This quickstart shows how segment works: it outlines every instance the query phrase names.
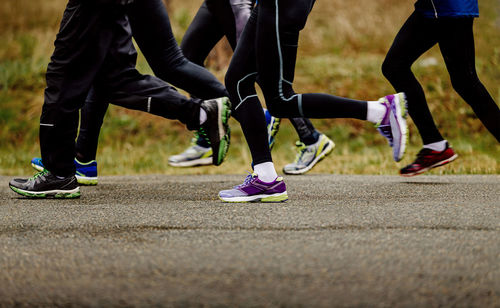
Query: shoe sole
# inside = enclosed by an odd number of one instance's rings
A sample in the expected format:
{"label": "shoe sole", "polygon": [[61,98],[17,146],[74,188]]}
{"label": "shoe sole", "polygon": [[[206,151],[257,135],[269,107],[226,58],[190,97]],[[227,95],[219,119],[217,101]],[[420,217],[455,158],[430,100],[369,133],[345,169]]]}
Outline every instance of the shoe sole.
{"label": "shoe sole", "polygon": [[259,195],[247,196],[243,197],[225,198],[219,196],[219,199],[227,203],[279,203],[284,202],[288,200],[288,196],[286,191],[282,193],[278,193],[270,195],[263,194]]}
{"label": "shoe sole", "polygon": [[20,189],[11,185],[8,186],[15,192],[23,196],[30,198],[47,198],[52,197],[58,199],[69,199],[80,198],[80,191],[79,187],[76,188],[72,190],[54,190],[37,192],[33,192]]}
{"label": "shoe sole", "polygon": [[212,156],[209,156],[209,157],[187,161],[179,162],[168,162],[169,165],[175,167],[190,167],[207,165],[211,165],[213,164],[213,160]]}
{"label": "shoe sole", "polygon": [[393,104],[391,104],[391,111],[389,119],[390,120],[391,130],[393,137],[393,157],[396,162],[400,162],[405,153],[407,145],[409,133],[407,126],[406,120],[407,114],[407,103],[406,98],[404,93],[399,93],[395,95],[396,102]]}
{"label": "shoe sole", "polygon": [[230,129],[228,123],[230,117],[231,111],[231,104],[228,98],[221,98],[217,100],[218,108],[220,111],[218,114],[218,124],[219,134],[220,140],[217,146],[217,150],[214,154],[212,159],[215,166],[217,166],[221,164],[226,156],[229,148],[230,142]]}
{"label": "shoe sole", "polygon": [[75,175],[75,176],[77,180],[78,184],[85,186],[96,186],[98,183],[98,178],[96,177],[88,177],[79,175]]}
{"label": "shoe sole", "polygon": [[455,154],[453,156],[447,159],[441,161],[433,165],[426,168],[424,168],[416,172],[410,173],[406,173],[404,174],[400,172],[400,175],[404,177],[410,177],[414,176],[419,175],[434,168],[445,165],[455,160],[458,156],[459,155]]}
{"label": "shoe sole", "polygon": [[329,141],[330,144],[326,147],[323,150],[318,157],[317,157],[305,168],[297,170],[290,171],[286,171],[283,168],[283,172],[288,175],[298,175],[303,174],[307,172],[312,169],[315,165],[321,161],[332,152],[335,147],[335,143],[333,141]]}
{"label": "shoe sole", "polygon": [[[88,177],[79,175],[75,175],[76,178],[78,183],[79,184],[83,186],[96,186],[98,183],[98,178],[96,177]],[[31,162],[31,166],[36,170],[38,171],[42,171],[45,169],[39,165],[32,163]]]}

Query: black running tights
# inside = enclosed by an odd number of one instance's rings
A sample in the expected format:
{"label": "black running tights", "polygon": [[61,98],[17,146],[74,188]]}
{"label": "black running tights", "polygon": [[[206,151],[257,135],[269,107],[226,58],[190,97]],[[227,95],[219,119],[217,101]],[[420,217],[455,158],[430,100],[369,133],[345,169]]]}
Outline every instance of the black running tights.
{"label": "black running tights", "polygon": [[434,122],[428,107],[423,89],[411,71],[411,66],[420,56],[434,45],[438,43],[450,76],[452,85],[457,92],[473,109],[480,120],[500,143],[500,111],[496,103],[478,78],[475,67],[475,56],[473,30],[473,18],[449,18],[431,19],[421,16],[418,12],[414,12],[408,19],[397,35],[387,55],[382,67],[383,73],[398,92],[405,92],[407,96],[410,114],[421,135],[424,145],[444,140]]}

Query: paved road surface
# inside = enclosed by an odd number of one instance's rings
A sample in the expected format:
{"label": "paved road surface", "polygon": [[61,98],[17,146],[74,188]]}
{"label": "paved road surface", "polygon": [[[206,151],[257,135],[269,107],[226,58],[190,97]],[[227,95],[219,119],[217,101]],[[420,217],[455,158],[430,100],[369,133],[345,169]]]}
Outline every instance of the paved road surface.
{"label": "paved road surface", "polygon": [[465,306],[500,307],[500,176],[422,176],[408,179],[392,176],[309,175],[287,178],[290,201],[283,204],[223,204],[216,199],[216,191],[241,182],[242,176],[175,176],[101,177],[99,187],[82,187],[82,199],[69,201],[19,199],[7,186],[9,178],[0,176],[0,306],[26,305],[91,306],[272,306],[276,307],[319,306]]}

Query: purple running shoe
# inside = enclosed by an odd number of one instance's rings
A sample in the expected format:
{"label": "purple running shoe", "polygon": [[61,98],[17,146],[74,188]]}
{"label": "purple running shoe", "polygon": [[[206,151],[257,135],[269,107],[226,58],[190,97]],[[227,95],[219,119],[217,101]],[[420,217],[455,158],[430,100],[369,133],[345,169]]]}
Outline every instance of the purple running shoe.
{"label": "purple running shoe", "polygon": [[283,202],[288,200],[288,197],[285,184],[282,177],[279,177],[271,183],[262,182],[255,173],[247,176],[243,184],[234,187],[233,189],[220,191],[219,194],[219,198],[224,202]]}
{"label": "purple running shoe", "polygon": [[408,130],[406,121],[407,115],[407,102],[404,93],[397,93],[399,94],[389,95],[384,97],[379,100],[386,108],[387,110],[382,120],[375,125],[380,134],[386,138],[393,149],[393,157],[396,162],[398,162],[402,159],[405,152],[408,140]]}

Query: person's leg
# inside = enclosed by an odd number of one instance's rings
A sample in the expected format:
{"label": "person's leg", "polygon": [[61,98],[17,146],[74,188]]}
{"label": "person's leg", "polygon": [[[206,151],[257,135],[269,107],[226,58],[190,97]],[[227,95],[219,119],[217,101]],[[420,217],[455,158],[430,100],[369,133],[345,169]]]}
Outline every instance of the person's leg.
{"label": "person's leg", "polygon": [[424,92],[420,84],[415,77],[411,70],[412,64],[425,52],[437,43],[436,21],[431,19],[426,19],[415,11],[404,24],[395,38],[393,43],[385,58],[382,69],[384,75],[398,92],[403,92],[407,95],[409,113],[413,120],[421,136],[424,145],[444,140],[434,122],[427,103]]}
{"label": "person's leg", "polygon": [[204,63],[210,52],[215,46],[225,35],[224,30],[218,23],[218,21],[211,10],[207,6],[207,1],[204,1],[193,19],[184,35],[180,46],[184,55],[190,61],[204,67]]}
{"label": "person's leg", "polygon": [[306,145],[311,145],[317,142],[319,138],[320,134],[314,127],[312,123],[309,119],[301,118],[291,118],[290,121],[297,132],[299,137],[300,142],[304,143]]}
{"label": "person's leg", "polygon": [[136,1],[130,6],[127,13],[129,17],[134,37],[156,76],[176,87],[180,88],[197,97],[203,99],[209,99],[219,97],[227,96],[227,92],[224,86],[206,69],[187,60],[184,56],[176,41],[172,31],[169,19],[165,6],[161,0],[142,0]]}
{"label": "person's leg", "polygon": [[230,5],[234,16],[234,20],[236,37],[236,42],[238,41],[249,18],[256,1],[254,0],[229,0]]}
{"label": "person's leg", "polygon": [[227,152],[229,140],[229,129],[227,123],[230,111],[230,104],[227,98],[208,100],[203,100],[196,98],[187,98],[165,82],[156,77],[141,75],[135,68],[135,51],[132,44],[130,27],[127,18],[116,19],[115,41],[111,48],[100,75],[95,84],[98,92],[107,91],[108,95],[105,97],[110,103],[133,109],[150,113],[170,119],[176,119],[185,124],[189,130],[198,130],[207,136],[214,152],[213,163],[219,166]]}
{"label": "person's leg", "polygon": [[225,82],[233,107],[232,112],[232,116],[240,123],[252,156],[253,164],[272,162],[271,156],[267,140],[266,120],[259,100],[255,88],[255,83],[257,75],[255,61],[255,34],[258,8],[255,8],[241,36],[225,77]]}
{"label": "person's leg", "polygon": [[259,3],[259,15],[257,31],[256,48],[257,67],[259,74],[259,83],[264,93],[268,108],[273,116],[282,117],[337,118],[349,117],[366,120],[367,106],[366,101],[353,100],[325,94],[296,94],[292,87],[294,76],[299,34],[305,25],[309,13],[313,4],[311,0],[274,0]]}
{"label": "person's leg", "polygon": [[[207,1],[204,1],[193,19],[184,35],[180,46],[183,53],[188,60],[198,65],[203,66],[210,52],[215,46],[224,36],[224,28],[219,24],[214,12],[207,7]],[[169,165],[177,167],[188,167],[211,164],[210,157],[212,154],[209,142],[195,132],[195,137],[191,144],[186,150],[179,154],[169,157]]]}
{"label": "person's leg", "polygon": [[399,161],[404,153],[407,139],[406,110],[404,95],[387,96],[376,102],[368,102],[344,98],[326,94],[298,94],[292,89],[299,33],[304,26],[314,1],[310,0],[275,0],[259,3],[259,9],[256,45],[256,55],[259,81],[265,97],[267,106],[273,115],[279,117],[339,118],[352,118],[364,120],[379,124],[379,130],[388,139],[393,151],[394,160]]}
{"label": "person's leg", "polygon": [[76,145],[76,159],[81,162],[89,162],[95,160],[98,146],[98,140],[103,121],[109,105],[107,101],[104,100],[103,93],[97,93],[97,89],[92,88],[80,113],[80,127]]}
{"label": "person's leg", "polygon": [[10,187],[19,193],[33,197],[42,197],[53,196],[59,198],[71,198],[81,196],[76,182],[74,161],[75,153],[75,140],[78,123],[78,111],[83,105],[86,97],[95,77],[100,69],[106,55],[110,43],[113,38],[113,31],[110,23],[114,17],[113,6],[96,6],[87,2],[78,0],[70,0],[64,13],[59,32],[56,38],[54,51],[46,72],[47,87],[45,91],[45,99],[40,120],[40,146],[45,169],[40,175],[27,181],[12,181]]}
{"label": "person's leg", "polygon": [[[212,74],[205,69],[186,60],[179,48],[172,32],[168,15],[161,0],[143,0],[128,7],[128,13],[133,33],[139,46],[144,53],[154,72],[163,79],[189,92],[202,99],[208,99],[217,97],[228,96],[225,88]],[[94,102],[95,96],[82,110],[82,123],[77,143],[77,159],[87,162],[95,159],[99,134],[103,118],[107,108],[102,102]],[[87,121],[86,118],[92,118],[92,121]],[[211,148],[207,140],[206,145]]]}
{"label": "person's leg", "polygon": [[239,40],[225,78],[227,88],[233,104],[232,116],[239,121],[251,153],[253,161],[254,173],[246,178],[243,184],[239,185],[232,189],[219,192],[219,198],[225,202],[279,202],[286,201],[288,197],[285,184],[282,178],[278,177],[273,165],[268,142],[268,136],[265,117],[255,89],[256,74],[255,55],[255,35],[258,7],[253,12]]}
{"label": "person's leg", "polygon": [[475,63],[475,51],[473,31],[473,18],[454,18],[439,21],[440,32],[439,45],[449,73],[453,87],[457,92],[472,108],[477,116],[493,136],[500,142],[500,109],[479,79],[476,72]]}

